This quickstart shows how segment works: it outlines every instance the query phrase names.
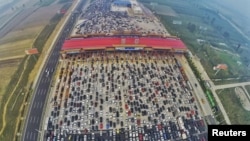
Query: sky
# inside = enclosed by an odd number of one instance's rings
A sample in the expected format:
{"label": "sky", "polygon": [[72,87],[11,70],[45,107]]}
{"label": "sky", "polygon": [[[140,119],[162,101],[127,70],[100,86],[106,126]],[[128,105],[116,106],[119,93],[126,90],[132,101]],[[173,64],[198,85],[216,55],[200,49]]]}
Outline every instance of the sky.
{"label": "sky", "polygon": [[224,6],[239,12],[239,13],[244,15],[250,18],[250,0],[215,0],[213,1],[218,1],[218,2],[223,4]]}
{"label": "sky", "polygon": [[8,3],[12,1],[13,0],[0,0],[0,6],[1,6]]}

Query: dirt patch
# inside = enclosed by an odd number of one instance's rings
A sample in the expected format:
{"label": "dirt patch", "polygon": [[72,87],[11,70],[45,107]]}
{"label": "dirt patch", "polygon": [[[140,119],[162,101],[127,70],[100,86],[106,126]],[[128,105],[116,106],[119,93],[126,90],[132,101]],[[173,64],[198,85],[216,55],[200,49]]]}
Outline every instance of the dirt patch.
{"label": "dirt patch", "polygon": [[15,42],[17,42],[25,40],[33,40],[40,32],[43,28],[45,26],[35,26],[37,27],[26,28],[23,30],[18,30],[10,32],[10,33],[1,39],[0,40],[0,50],[4,45],[5,44],[15,44]]}
{"label": "dirt patch", "polygon": [[0,53],[1,59],[3,58],[7,58],[17,56],[24,56],[25,54],[25,49],[26,49],[30,48],[33,42],[33,40],[31,39],[29,40],[24,40],[15,42],[11,42],[7,44],[1,45],[0,49]]}
{"label": "dirt patch", "polygon": [[1,99],[1,95],[4,93],[5,89],[9,82],[13,74],[17,68],[19,64],[21,59],[25,56],[25,49],[31,48],[35,38],[39,35],[40,31],[45,27],[45,25],[49,24],[50,20],[57,12],[62,6],[62,4],[53,4],[51,5],[46,7],[42,7],[35,11],[34,10],[36,9],[32,8],[27,8],[23,14],[24,19],[20,18],[14,18],[12,22],[14,22],[7,28],[10,28],[5,31],[11,30],[7,33],[9,34],[4,34],[3,33],[4,37],[0,39],[0,78],[4,78],[1,80],[0,87],[0,101]]}
{"label": "dirt patch", "polygon": [[171,7],[162,5],[156,5],[155,8],[156,13],[162,15],[170,16],[177,17],[178,14],[174,11]]}
{"label": "dirt patch", "polygon": [[[21,22],[19,21],[14,21],[18,23],[18,25],[12,25],[15,26],[11,29],[12,31],[10,32],[2,38],[0,40],[0,58],[4,58],[14,56],[26,55],[24,53],[25,48],[26,49],[31,48],[34,40],[40,32],[44,27],[45,25],[49,24],[50,20],[57,12],[61,8],[63,4],[53,4],[51,5],[46,7],[42,7],[37,10],[34,13],[33,11],[25,12],[26,14],[30,12],[30,15]],[[29,10],[33,10],[35,9],[31,9]]]}
{"label": "dirt patch", "polygon": [[244,91],[241,87],[236,87],[235,90],[235,92],[238,98],[239,98],[242,105],[245,110],[250,111],[250,103],[248,97],[247,97],[245,92]]}
{"label": "dirt patch", "polygon": [[10,81],[10,80],[12,76],[16,70],[18,65],[19,65],[21,59],[10,59],[8,60],[0,61],[0,73],[1,71],[0,76],[1,80],[0,87],[0,102],[2,98],[2,94],[3,95],[5,91],[5,89]]}
{"label": "dirt patch", "polygon": [[[60,10],[62,6],[62,4],[54,4],[46,7],[42,7],[37,10],[22,22],[19,25],[12,29],[15,30],[22,30],[28,27],[30,28],[31,27],[44,25],[48,24],[51,18],[56,14],[57,14],[58,10]],[[30,12],[32,12],[31,10]]]}

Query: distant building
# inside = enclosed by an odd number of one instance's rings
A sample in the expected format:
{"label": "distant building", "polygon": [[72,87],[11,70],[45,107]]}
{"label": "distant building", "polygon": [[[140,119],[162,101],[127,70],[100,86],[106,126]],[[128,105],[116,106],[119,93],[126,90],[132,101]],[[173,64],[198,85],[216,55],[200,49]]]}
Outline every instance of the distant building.
{"label": "distant building", "polygon": [[205,40],[201,39],[197,39],[197,41],[200,45],[201,44],[205,43]]}
{"label": "distant building", "polygon": [[207,28],[207,27],[200,26],[199,29],[201,30],[205,30],[206,32]]}
{"label": "distant building", "polygon": [[227,44],[225,43],[217,43],[222,46],[227,46]]}
{"label": "distant building", "polygon": [[132,6],[131,2],[128,0],[115,0],[111,5],[111,11],[119,11],[126,12],[128,9],[129,8],[133,7]]}
{"label": "distant building", "polygon": [[141,8],[142,7],[136,6],[134,6],[133,9],[134,14],[143,14],[143,12]]}
{"label": "distant building", "polygon": [[219,64],[212,69],[216,70],[227,70],[228,66],[225,64]]}
{"label": "distant building", "polygon": [[181,25],[182,23],[182,21],[174,20],[173,19],[173,24],[177,25]]}

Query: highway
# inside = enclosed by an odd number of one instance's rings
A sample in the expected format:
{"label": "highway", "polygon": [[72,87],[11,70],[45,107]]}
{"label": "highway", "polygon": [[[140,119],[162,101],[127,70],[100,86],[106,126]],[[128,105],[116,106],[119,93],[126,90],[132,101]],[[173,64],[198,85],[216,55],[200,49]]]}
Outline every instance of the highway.
{"label": "highway", "polygon": [[193,59],[192,59],[195,65],[198,69],[201,74],[201,77],[205,80],[209,81],[209,82],[211,86],[211,90],[215,99],[217,103],[219,108],[223,115],[226,123],[230,125],[231,123],[231,122],[221,102],[216,92],[215,93],[215,88],[214,90],[215,86],[214,83],[211,81],[206,72],[201,64],[201,63],[197,57],[196,56],[192,56]]}
{"label": "highway", "polygon": [[[204,116],[213,115],[213,113],[205,95],[201,87],[200,86],[198,81],[188,64],[184,56],[180,57],[179,58],[179,59],[181,62],[187,76],[193,89],[198,101],[200,101],[197,103],[200,103],[200,106]],[[206,102],[202,103],[201,103],[201,99],[202,99]],[[197,87],[195,87],[195,82],[197,85]]]}
{"label": "highway", "polygon": [[[43,69],[40,74],[36,87],[33,94],[33,99],[31,100],[29,109],[25,124],[24,130],[22,136],[22,141],[34,141],[38,140],[40,132],[41,134],[42,132],[38,129],[40,128],[40,124],[42,121],[43,113],[43,109],[45,106],[47,96],[50,88],[50,84],[52,79],[53,72],[56,68],[59,59],[61,47],[64,41],[68,36],[71,30],[72,26],[72,24],[73,26],[78,15],[76,14],[70,13],[65,21],[64,26],[63,24],[62,30],[59,31],[60,33],[56,40],[55,44],[53,46],[52,44],[52,49],[44,65]],[[77,9],[81,8],[81,4],[84,2],[77,1],[77,3],[73,9],[72,11],[74,11],[76,7]]]}

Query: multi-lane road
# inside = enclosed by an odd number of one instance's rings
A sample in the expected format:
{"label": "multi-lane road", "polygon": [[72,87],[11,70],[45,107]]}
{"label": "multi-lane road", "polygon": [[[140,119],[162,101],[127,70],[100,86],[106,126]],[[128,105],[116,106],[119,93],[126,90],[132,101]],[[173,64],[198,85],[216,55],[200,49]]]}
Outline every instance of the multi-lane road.
{"label": "multi-lane road", "polygon": [[[201,87],[199,86],[201,85],[197,85],[197,87],[195,87],[195,84],[199,84],[198,80],[197,79],[189,66],[185,58],[184,57],[184,56],[180,57],[179,58],[179,59],[182,63],[183,69],[184,67],[185,73],[186,73],[191,85],[192,86],[197,98],[198,101],[199,99],[200,106],[204,116],[214,115],[213,114],[213,113],[205,95]],[[207,102],[202,103],[200,102],[201,100],[202,99]]]}
{"label": "multi-lane road", "polygon": [[[22,135],[22,141],[37,141],[40,135],[38,134],[43,133],[39,131],[40,124],[42,121],[44,104],[46,103],[46,99],[50,86],[50,85],[52,78],[53,72],[55,68],[57,65],[60,54],[61,47],[63,43],[63,42],[69,34],[73,24],[74,26],[75,20],[76,20],[78,15],[74,13],[70,13],[65,21],[64,25],[63,26],[59,32],[58,37],[56,37],[54,46],[52,44],[52,49],[48,56],[47,61],[46,61],[38,79],[36,88],[35,89],[33,98],[31,101],[29,111],[27,116],[23,134]],[[76,10],[74,9],[80,10],[78,9],[82,7],[83,1],[78,0],[76,6],[75,4],[72,11]]]}

